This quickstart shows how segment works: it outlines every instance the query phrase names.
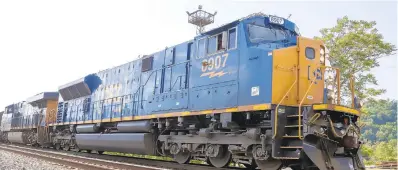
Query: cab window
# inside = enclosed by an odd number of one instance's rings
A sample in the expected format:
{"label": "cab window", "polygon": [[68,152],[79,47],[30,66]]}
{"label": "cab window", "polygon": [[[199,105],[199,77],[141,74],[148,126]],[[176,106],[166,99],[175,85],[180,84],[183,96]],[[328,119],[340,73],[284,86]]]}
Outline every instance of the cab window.
{"label": "cab window", "polygon": [[205,39],[201,39],[200,41],[199,39],[198,46],[197,58],[203,58],[205,55]]}
{"label": "cab window", "polygon": [[208,45],[207,54],[213,54],[218,52],[224,50],[222,43],[223,39],[223,34],[221,33],[214,35],[208,38]]}
{"label": "cab window", "polygon": [[208,47],[207,54],[212,54],[216,52],[217,50],[216,51],[217,41],[217,36],[210,36],[212,37],[208,38]]}
{"label": "cab window", "polygon": [[308,59],[312,59],[310,60],[315,59],[315,52],[314,48],[308,47],[306,47],[305,52],[306,58]]}
{"label": "cab window", "polygon": [[232,49],[236,48],[236,30],[234,27],[232,30],[231,28],[228,32],[228,37],[229,35],[228,40],[228,49]]}

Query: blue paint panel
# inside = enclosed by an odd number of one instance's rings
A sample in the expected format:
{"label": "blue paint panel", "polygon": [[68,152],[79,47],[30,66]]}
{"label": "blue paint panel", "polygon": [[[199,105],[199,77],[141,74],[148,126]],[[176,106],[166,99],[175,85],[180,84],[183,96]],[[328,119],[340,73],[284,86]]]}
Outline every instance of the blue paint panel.
{"label": "blue paint panel", "polygon": [[111,118],[120,118],[122,113],[121,111],[123,99],[122,97],[115,97],[117,98],[113,98],[111,110],[112,110],[111,113]]}
{"label": "blue paint panel", "polygon": [[100,78],[99,76],[98,78],[98,76],[94,74],[91,74],[85,77],[85,81],[89,88],[91,92],[93,92],[99,87],[102,82]]}
{"label": "blue paint panel", "polygon": [[[239,79],[239,94],[238,101],[239,105],[248,105],[264,103],[270,103],[272,95],[272,56],[268,55],[268,51],[267,51],[266,47],[261,47],[253,46],[255,47],[240,48],[240,56]],[[239,38],[242,45],[246,44],[246,38],[244,32],[241,32]],[[260,93],[256,97],[256,95],[252,96],[252,88],[259,88]],[[243,28],[239,30],[244,30]]]}
{"label": "blue paint panel", "polygon": [[224,85],[216,87],[217,88],[212,89],[212,94],[213,92],[212,99],[212,103],[214,103],[212,107],[212,108],[216,109],[223,108],[233,107],[237,106],[238,94],[237,95],[238,88],[237,84],[225,83],[224,84]]}
{"label": "blue paint panel", "polygon": [[[191,87],[197,87],[209,85],[229,81],[236,81],[238,74],[238,66],[239,58],[238,53],[233,50],[231,51],[222,52],[217,54],[209,55],[205,58],[193,58],[191,59],[190,82]],[[213,67],[207,66],[202,69],[203,62],[207,62],[217,64],[220,66],[211,66]]]}
{"label": "blue paint panel", "polygon": [[[119,66],[86,76],[84,80],[91,91],[90,95],[78,99],[82,100],[73,99],[59,104],[60,121],[67,122],[74,121],[129,117],[137,115],[145,115],[177,111],[216,109],[246,105],[251,105],[271,102],[272,82],[272,50],[296,45],[296,25],[286,19],[283,25],[270,24],[268,17],[254,16],[242,20],[238,20],[207,32],[194,38],[194,40],[176,45]],[[247,23],[254,23],[258,25],[275,27],[287,29],[293,32],[293,36],[282,42],[263,42],[255,44],[249,41],[247,35]],[[227,49],[213,53],[207,55],[208,37],[230,30],[232,28],[236,28],[235,33],[229,33]],[[153,56],[152,69],[145,72],[141,72],[142,59]],[[252,88],[259,88],[259,95],[252,95]],[[213,45],[213,51],[219,48],[216,40],[209,45]],[[79,105],[85,99],[90,99],[88,106]],[[202,42],[207,48],[198,48]],[[229,50],[228,47],[236,47]],[[233,35],[237,36],[236,41]]]}
{"label": "blue paint panel", "polygon": [[[162,112],[181,109],[188,107],[188,92],[184,90],[186,87],[187,64],[188,52],[188,43],[184,43],[173,47],[166,49],[166,65],[169,64],[169,65],[162,69],[163,76],[160,82],[162,82],[162,94],[155,94],[150,96],[146,105],[147,110],[146,114],[151,113]],[[158,78],[155,82],[159,82]]]}
{"label": "blue paint panel", "polygon": [[175,57],[174,53],[175,55],[174,50],[175,52],[174,48],[168,48],[167,50],[166,48],[165,55],[165,65],[168,66],[166,65],[170,65],[174,64],[174,55]]}
{"label": "blue paint panel", "polygon": [[211,100],[212,98],[211,88],[195,88],[189,90],[190,95],[189,96],[190,100],[189,98],[190,103],[189,104],[189,108],[192,110],[204,110],[210,108],[212,108],[213,101]]}

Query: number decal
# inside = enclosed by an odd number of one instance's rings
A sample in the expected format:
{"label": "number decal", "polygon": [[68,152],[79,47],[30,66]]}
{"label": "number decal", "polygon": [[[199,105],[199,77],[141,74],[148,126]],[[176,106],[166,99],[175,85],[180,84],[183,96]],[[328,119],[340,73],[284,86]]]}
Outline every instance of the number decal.
{"label": "number decal", "polygon": [[279,17],[274,16],[270,16],[269,19],[270,23],[282,25],[284,24],[284,19]]}
{"label": "number decal", "polygon": [[214,58],[209,58],[208,61],[208,66],[207,70],[209,71],[213,70],[214,64]]}
{"label": "number decal", "polygon": [[221,69],[225,67],[228,57],[228,53],[227,53],[220,56],[220,55],[214,57],[210,57],[210,58],[202,60],[202,64],[201,71],[204,72]]}
{"label": "number decal", "polygon": [[227,59],[228,59],[228,54],[221,55],[224,57],[223,63],[223,66],[221,67],[225,67]]}
{"label": "number decal", "polygon": [[221,64],[221,56],[217,56],[215,59],[215,68],[216,70],[220,68]]}
{"label": "number decal", "polygon": [[314,84],[317,84],[317,80],[322,80],[322,73],[321,69],[312,70],[310,65],[308,65],[308,70],[307,72],[308,80],[312,80],[313,78],[310,77],[315,77],[315,81]]}
{"label": "number decal", "polygon": [[206,72],[207,68],[207,61],[205,58],[202,62],[201,72],[202,70],[202,72]]}

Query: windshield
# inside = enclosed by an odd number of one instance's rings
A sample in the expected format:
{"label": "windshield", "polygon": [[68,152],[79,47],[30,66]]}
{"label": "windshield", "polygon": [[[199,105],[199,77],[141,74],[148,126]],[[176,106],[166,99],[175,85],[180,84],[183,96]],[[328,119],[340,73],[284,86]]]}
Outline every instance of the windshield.
{"label": "windshield", "polygon": [[248,26],[249,38],[252,43],[258,43],[264,41],[276,41],[283,40],[290,36],[288,31],[281,28],[270,28],[256,25],[250,24],[248,24]]}

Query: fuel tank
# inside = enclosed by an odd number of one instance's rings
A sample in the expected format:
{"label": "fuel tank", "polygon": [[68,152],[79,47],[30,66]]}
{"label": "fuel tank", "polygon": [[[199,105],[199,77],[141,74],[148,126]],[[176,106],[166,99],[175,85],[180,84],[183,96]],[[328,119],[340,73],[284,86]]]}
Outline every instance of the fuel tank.
{"label": "fuel tank", "polygon": [[99,130],[99,126],[96,125],[98,124],[86,124],[84,125],[77,125],[76,128],[77,133],[97,133]]}
{"label": "fuel tank", "polygon": [[24,140],[24,136],[23,132],[8,132],[8,141],[12,143],[18,143],[25,144],[26,142],[25,138]]}
{"label": "fuel tank", "polygon": [[76,134],[76,142],[79,148],[82,149],[101,151],[108,151],[130,153],[153,155],[155,154],[155,144],[153,134],[149,133],[114,133],[112,134]]}
{"label": "fuel tank", "polygon": [[146,133],[151,132],[152,126],[151,121],[147,120],[141,120],[143,121],[138,121],[122,122],[118,123],[117,126],[118,132],[124,132],[141,133]]}

